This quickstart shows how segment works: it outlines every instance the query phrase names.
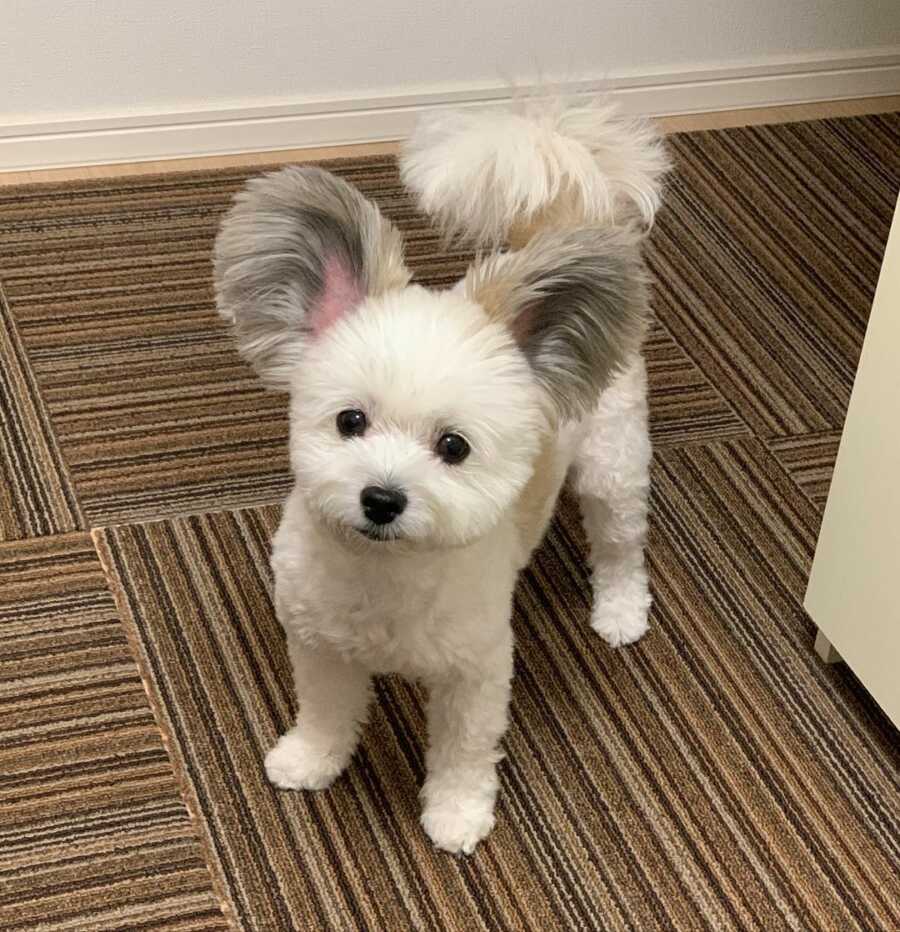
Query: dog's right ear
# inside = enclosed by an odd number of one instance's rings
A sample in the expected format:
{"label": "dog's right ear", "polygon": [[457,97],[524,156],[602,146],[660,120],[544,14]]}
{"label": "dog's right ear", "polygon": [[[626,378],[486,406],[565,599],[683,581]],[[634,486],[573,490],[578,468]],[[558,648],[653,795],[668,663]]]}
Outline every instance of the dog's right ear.
{"label": "dog's right ear", "polygon": [[376,206],[343,180],[319,168],[291,166],[249,181],[222,222],[215,244],[214,266],[216,301],[220,316],[233,322],[240,352],[270,387],[285,388],[308,343],[368,298],[407,284],[412,276],[403,261],[401,233],[382,215]]}

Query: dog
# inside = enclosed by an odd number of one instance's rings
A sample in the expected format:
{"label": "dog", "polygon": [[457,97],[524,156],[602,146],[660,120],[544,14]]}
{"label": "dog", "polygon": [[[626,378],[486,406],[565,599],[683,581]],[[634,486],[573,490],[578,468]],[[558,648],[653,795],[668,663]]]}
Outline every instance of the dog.
{"label": "dog", "polygon": [[351,761],[370,700],[372,675],[395,673],[420,680],[428,687],[429,744],[421,823],[436,847],[469,854],[493,827],[500,742],[507,725],[513,663],[512,596],[517,577],[546,530],[567,474],[579,497],[589,542],[594,594],[592,626],[613,647],[634,641],[646,631],[650,598],[643,556],[651,453],[642,344],[650,317],[642,244],[659,205],[667,159],[661,140],[648,124],[626,120],[605,105],[531,101],[508,110],[438,113],[420,124],[401,155],[401,176],[422,209],[450,239],[467,239],[480,251],[462,280],[446,291],[412,285],[399,230],[355,188],[321,168],[291,166],[249,181],[236,198],[216,237],[214,266],[217,308],[232,325],[239,351],[268,385],[290,393],[290,457],[294,480],[273,545],[274,604],[286,635],[299,707],[296,723],[270,750],[264,762],[269,779],[279,788],[317,790],[328,786]]}

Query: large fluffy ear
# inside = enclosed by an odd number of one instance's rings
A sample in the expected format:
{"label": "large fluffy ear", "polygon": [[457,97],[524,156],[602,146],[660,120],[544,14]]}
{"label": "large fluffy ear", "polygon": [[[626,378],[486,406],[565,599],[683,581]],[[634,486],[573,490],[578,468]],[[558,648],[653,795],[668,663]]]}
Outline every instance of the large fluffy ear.
{"label": "large fluffy ear", "polygon": [[595,404],[599,393],[639,348],[649,323],[647,280],[640,251],[641,233],[635,229],[586,228],[538,234],[523,250],[494,255],[472,266],[464,283],[466,295],[484,307],[491,316],[506,323],[562,418],[579,415]]}
{"label": "large fluffy ear", "polygon": [[377,207],[346,182],[319,168],[292,166],[249,181],[222,222],[215,244],[215,285],[218,313],[234,324],[239,350],[270,386],[285,388],[307,344],[368,297],[405,286],[411,278],[402,258],[402,240],[399,231],[381,215]]}

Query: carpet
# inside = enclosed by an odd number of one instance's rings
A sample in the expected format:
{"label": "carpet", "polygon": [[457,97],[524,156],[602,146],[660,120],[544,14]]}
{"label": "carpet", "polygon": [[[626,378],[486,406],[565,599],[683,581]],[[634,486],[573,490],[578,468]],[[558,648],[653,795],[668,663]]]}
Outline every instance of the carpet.
{"label": "carpet", "polygon": [[[900,114],[878,116],[671,136],[677,167],[649,247],[657,319],[647,342],[655,455],[648,559],[654,598],[651,632],[638,645],[613,652],[590,631],[585,545],[574,500],[564,493],[549,535],[522,579],[515,598],[516,674],[496,830],[468,860],[434,851],[417,824],[425,738],[421,690],[394,677],[378,681],[370,725],[350,769],[330,790],[317,794],[279,793],[264,778],[262,755],[294,713],[283,637],[272,612],[268,546],[288,484],[284,396],[264,392],[238,358],[213,309],[209,254],[218,221],[248,169],[0,188],[0,403],[0,922],[3,929],[765,929],[900,929],[900,745],[896,731],[845,667],[824,667],[811,650],[815,630],[800,604],[900,179]],[[391,157],[328,163],[373,198],[403,230],[417,281],[438,286],[454,281],[471,257],[447,250],[405,195]]]}

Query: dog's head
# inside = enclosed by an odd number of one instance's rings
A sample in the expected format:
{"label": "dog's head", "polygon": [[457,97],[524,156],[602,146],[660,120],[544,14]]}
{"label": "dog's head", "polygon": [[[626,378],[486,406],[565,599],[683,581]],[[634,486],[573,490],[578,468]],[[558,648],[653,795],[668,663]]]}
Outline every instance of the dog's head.
{"label": "dog's head", "polygon": [[220,314],[233,322],[240,351],[267,383],[291,394],[291,462],[312,514],[346,539],[426,549],[464,545],[489,531],[517,499],[531,475],[543,439],[558,421],[588,410],[608,380],[638,347],[647,320],[638,233],[592,229],[542,234],[521,250],[478,261],[456,289],[437,292],[411,285],[398,230],[355,189],[322,169],[292,167],[249,181],[222,224],[215,250],[216,297]]}

